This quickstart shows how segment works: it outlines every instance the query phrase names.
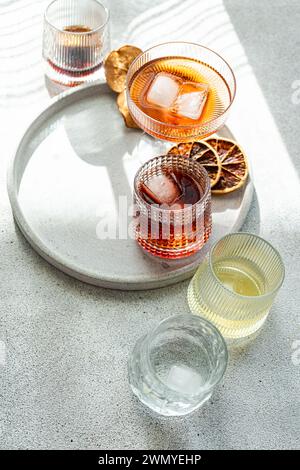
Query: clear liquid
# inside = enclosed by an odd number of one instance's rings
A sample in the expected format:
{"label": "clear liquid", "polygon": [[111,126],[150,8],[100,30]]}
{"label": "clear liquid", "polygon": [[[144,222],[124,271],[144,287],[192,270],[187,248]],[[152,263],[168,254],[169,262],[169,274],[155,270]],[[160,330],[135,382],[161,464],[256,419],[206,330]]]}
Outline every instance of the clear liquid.
{"label": "clear liquid", "polygon": [[216,336],[203,325],[197,328],[194,323],[184,326],[180,322],[171,328],[158,332],[149,344],[145,344],[147,337],[142,338],[137,342],[128,364],[129,382],[134,393],[146,406],[164,416],[176,416],[185,415],[194,411],[210,398],[216,378],[221,378],[222,371],[226,364],[226,360],[224,347]]}
{"label": "clear liquid", "polygon": [[192,341],[192,338],[186,338],[174,339],[153,350],[151,354],[151,362],[155,370],[156,374],[164,384],[174,391],[188,395],[194,395],[199,394],[210,378],[212,371],[212,366],[210,358],[206,350],[198,343]]}

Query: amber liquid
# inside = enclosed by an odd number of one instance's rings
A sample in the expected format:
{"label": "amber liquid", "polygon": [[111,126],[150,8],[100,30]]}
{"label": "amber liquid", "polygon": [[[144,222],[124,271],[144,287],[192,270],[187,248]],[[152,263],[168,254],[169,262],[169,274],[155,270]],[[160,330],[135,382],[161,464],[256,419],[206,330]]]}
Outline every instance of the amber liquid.
{"label": "amber liquid", "polygon": [[75,34],[66,35],[62,33],[58,36],[58,46],[61,50],[61,57],[68,57],[68,63],[72,65],[71,69],[59,66],[48,59],[49,65],[57,72],[69,76],[81,78],[91,74],[100,68],[102,64],[102,62],[95,65],[92,51],[97,47],[101,47],[99,37],[92,35],[85,36],[84,42],[81,35],[76,36],[79,33],[88,33],[92,31],[89,27],[82,25],[72,25],[63,28],[63,31]]}
{"label": "amber liquid", "polygon": [[[146,220],[139,219],[143,221],[137,226],[136,234],[138,243],[147,251],[156,256],[160,256],[164,258],[172,258],[189,256],[199,250],[207,241],[211,233],[211,215],[210,202],[203,213],[199,218],[195,210],[189,212],[189,216],[186,217],[180,209],[193,206],[203,197],[203,191],[199,183],[189,174],[171,169],[168,173],[175,177],[181,189],[181,194],[176,200],[168,205],[164,204],[162,205],[158,204],[157,197],[153,198],[148,189],[148,182],[140,182],[139,193],[146,203],[158,207],[162,207],[166,210],[165,215],[157,220],[156,218],[148,215]],[[179,256],[172,251],[168,252],[168,250],[178,250]]]}
{"label": "amber liquid", "polygon": [[[229,105],[231,100],[230,92],[227,84],[223,77],[215,70],[207,64],[197,60],[188,58],[172,56],[153,60],[147,63],[138,70],[133,77],[129,85],[130,95],[135,104],[147,115],[161,122],[174,125],[195,125],[210,121],[221,115]],[[146,95],[153,78],[160,72],[165,72],[179,77],[188,82],[200,83],[209,85],[209,90],[206,102],[200,118],[196,120],[166,112],[162,109],[152,108],[147,104]]]}

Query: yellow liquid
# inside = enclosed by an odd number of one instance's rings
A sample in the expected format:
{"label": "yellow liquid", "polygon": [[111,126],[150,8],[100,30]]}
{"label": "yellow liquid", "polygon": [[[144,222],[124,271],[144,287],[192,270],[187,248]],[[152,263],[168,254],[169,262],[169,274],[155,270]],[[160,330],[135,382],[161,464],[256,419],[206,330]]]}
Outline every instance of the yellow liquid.
{"label": "yellow liquid", "polygon": [[262,295],[264,291],[264,280],[262,275],[255,265],[244,259],[238,258],[227,258],[214,264],[214,270],[216,275],[225,287],[240,295],[247,296],[255,296]]}
{"label": "yellow liquid", "polygon": [[213,265],[215,274],[222,284],[231,291],[243,297],[228,299],[228,296],[220,291],[218,296],[214,297],[214,290],[216,287],[214,283],[207,283],[205,275],[208,265],[205,263],[200,267],[190,284],[188,291],[188,302],[192,313],[201,315],[205,317],[217,326],[223,335],[227,338],[241,338],[255,332],[263,323],[268,313],[270,307],[267,302],[265,306],[261,303],[258,312],[255,306],[251,307],[248,298],[263,295],[266,291],[266,280],[263,274],[254,263],[242,258],[233,257],[222,259]]}

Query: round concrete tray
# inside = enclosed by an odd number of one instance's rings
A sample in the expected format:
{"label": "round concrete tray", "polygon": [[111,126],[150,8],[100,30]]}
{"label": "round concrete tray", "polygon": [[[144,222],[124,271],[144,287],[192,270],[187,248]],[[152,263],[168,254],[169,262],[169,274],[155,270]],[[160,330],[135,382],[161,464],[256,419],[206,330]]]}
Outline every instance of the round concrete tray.
{"label": "round concrete tray", "polygon": [[[173,145],[153,139],[139,130],[127,129],[117,109],[115,96],[104,83],[97,83],[68,91],[53,101],[32,123],[21,140],[8,173],[8,191],[15,219],[23,234],[35,250],[50,263],[66,273],[88,283],[111,288],[127,290],[156,288],[168,285],[190,277],[207,252],[208,245],[195,256],[179,261],[167,261],[153,258],[145,254],[131,238],[126,237],[127,226],[131,223],[130,215],[123,221],[121,231],[118,222],[118,213],[121,195],[121,204],[128,202],[129,214],[132,197],[131,190],[134,175],[140,165],[149,158],[162,153]],[[251,203],[253,186],[250,180],[244,188],[224,197],[213,197],[213,241],[229,232],[239,230],[243,223]],[[221,135],[232,137],[229,130],[225,128]]]}

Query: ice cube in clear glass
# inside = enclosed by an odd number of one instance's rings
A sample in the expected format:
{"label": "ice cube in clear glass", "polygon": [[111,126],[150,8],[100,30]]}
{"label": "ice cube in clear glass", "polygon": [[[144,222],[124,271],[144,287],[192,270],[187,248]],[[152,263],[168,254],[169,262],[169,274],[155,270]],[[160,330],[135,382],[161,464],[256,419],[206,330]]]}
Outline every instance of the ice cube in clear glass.
{"label": "ice cube in clear glass", "polygon": [[182,82],[180,78],[168,73],[160,72],[155,77],[151,83],[146,95],[146,99],[148,104],[155,107],[166,108],[170,108],[174,106],[179,93]]}
{"label": "ice cube in clear glass", "polygon": [[204,381],[200,374],[189,367],[182,365],[173,365],[170,369],[167,378],[167,385],[174,390],[180,393],[191,394],[199,393],[199,390],[204,386]]}
{"label": "ice cube in clear glass", "polygon": [[149,181],[142,183],[142,191],[155,203],[160,205],[165,204],[170,205],[175,203],[180,197],[182,193],[182,190],[174,175],[170,173],[171,174],[164,174],[154,175]]}
{"label": "ice cube in clear glass", "polygon": [[173,112],[179,116],[185,117],[190,119],[195,120],[199,119],[201,115],[208,96],[209,86],[205,84],[190,82],[185,82],[180,89],[180,91],[175,103],[173,110]]}

